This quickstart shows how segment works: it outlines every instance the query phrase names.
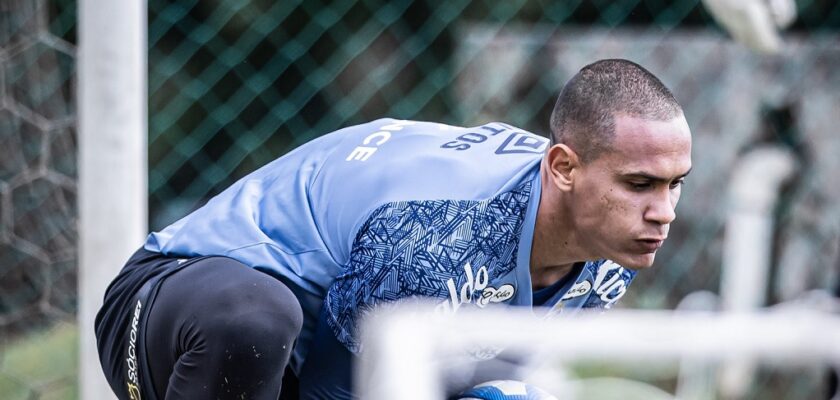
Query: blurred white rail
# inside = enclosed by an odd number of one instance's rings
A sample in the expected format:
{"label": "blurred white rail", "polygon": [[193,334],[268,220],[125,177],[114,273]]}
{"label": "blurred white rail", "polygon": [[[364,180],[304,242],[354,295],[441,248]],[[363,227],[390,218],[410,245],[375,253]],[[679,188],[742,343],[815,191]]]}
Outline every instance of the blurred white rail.
{"label": "blurred white rail", "polygon": [[362,398],[373,400],[396,399],[413,400],[443,399],[443,385],[436,371],[435,363],[478,346],[492,346],[517,351],[534,352],[561,360],[611,360],[623,362],[688,359],[706,362],[745,358],[790,364],[825,363],[840,363],[840,342],[836,339],[840,328],[840,317],[809,311],[788,309],[749,313],[687,313],[615,310],[605,314],[541,320],[524,310],[461,312],[454,316],[443,316],[413,308],[399,308],[376,315],[364,324],[376,329],[363,329],[364,354],[357,376],[356,386]]}

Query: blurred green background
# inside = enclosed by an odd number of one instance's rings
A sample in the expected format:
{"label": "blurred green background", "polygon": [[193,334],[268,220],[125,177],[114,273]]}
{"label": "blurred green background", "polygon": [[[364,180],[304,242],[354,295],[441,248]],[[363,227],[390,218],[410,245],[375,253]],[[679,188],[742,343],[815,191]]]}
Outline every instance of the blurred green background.
{"label": "blurred green background", "polygon": [[[239,178],[310,139],[345,126],[387,116],[468,125],[500,120],[544,135],[558,88],[582,66],[599,58],[623,57],[641,63],[664,81],[682,103],[695,136],[694,165],[669,242],[661,251],[653,272],[641,274],[623,302],[624,307],[672,308],[687,294],[699,289],[718,291],[726,184],[739,154],[759,143],[781,143],[795,149],[802,165],[797,180],[787,186],[777,214],[770,302],[778,302],[810,289],[830,287],[838,278],[840,233],[840,138],[835,134],[840,107],[840,4],[826,0],[797,0],[798,15],[780,55],[759,55],[728,39],[698,0],[558,1],[397,1],[149,0],[149,175],[150,229],[160,229],[194,209]],[[75,334],[77,258],[75,57],[76,53],[77,3],[69,0],[0,0],[0,329],[0,397],[12,399],[75,398]],[[766,397],[756,388],[756,398],[814,398],[822,388],[813,379],[790,379],[772,387],[774,396]]]}

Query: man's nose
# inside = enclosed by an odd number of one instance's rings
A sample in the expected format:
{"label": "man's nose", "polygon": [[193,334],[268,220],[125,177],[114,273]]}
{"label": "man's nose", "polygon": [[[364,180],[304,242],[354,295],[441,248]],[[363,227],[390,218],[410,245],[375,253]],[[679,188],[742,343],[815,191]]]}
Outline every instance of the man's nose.
{"label": "man's nose", "polygon": [[644,215],[645,220],[656,223],[660,225],[668,225],[676,218],[675,209],[675,205],[672,201],[670,194],[666,193],[665,195],[658,195],[654,201],[647,208]]}

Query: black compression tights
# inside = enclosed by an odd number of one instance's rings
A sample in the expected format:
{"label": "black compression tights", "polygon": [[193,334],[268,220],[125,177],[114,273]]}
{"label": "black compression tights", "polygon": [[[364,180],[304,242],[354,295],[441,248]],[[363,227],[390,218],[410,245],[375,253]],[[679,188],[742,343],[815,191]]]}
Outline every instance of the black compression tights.
{"label": "black compression tights", "polygon": [[268,275],[228,258],[214,257],[205,259],[175,273],[163,282],[152,307],[147,327],[146,345],[152,374],[152,383],[159,399],[255,399],[278,400],[284,369],[288,363],[293,344],[301,329],[302,311],[294,295],[284,284]]}

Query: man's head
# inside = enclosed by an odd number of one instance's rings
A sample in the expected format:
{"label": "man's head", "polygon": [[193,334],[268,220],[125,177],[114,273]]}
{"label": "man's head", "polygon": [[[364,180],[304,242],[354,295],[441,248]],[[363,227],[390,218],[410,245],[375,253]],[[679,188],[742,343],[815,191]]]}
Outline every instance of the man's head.
{"label": "man's head", "polygon": [[589,161],[608,150],[615,136],[616,115],[621,114],[654,121],[667,121],[682,115],[682,109],[672,94],[659,79],[638,64],[623,59],[609,59],[595,62],[584,67],[566,83],[558,98],[551,116],[551,134],[552,144],[563,143],[571,147],[583,161]]}
{"label": "man's head", "polygon": [[645,268],[653,263],[655,253],[668,233],[669,225],[675,217],[674,210],[679,199],[682,180],[691,168],[691,143],[690,132],[681,108],[669,90],[653,75],[637,64],[624,60],[602,60],[586,66],[568,82],[560,94],[551,119],[552,145],[546,156],[551,191],[557,192],[563,218],[555,223],[556,230],[573,229],[577,249],[585,258],[607,258],[629,268]]}

